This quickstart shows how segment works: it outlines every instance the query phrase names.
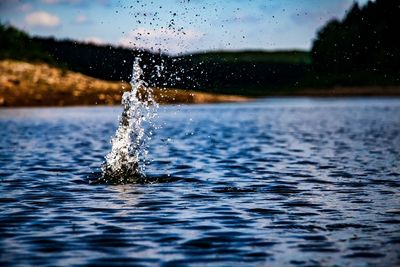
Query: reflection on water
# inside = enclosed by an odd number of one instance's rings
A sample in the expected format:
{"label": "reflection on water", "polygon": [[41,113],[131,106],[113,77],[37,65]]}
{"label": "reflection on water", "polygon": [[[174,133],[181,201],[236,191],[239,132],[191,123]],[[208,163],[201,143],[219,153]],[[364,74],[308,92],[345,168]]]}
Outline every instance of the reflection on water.
{"label": "reflection on water", "polygon": [[336,264],[342,266],[386,266],[400,264],[400,236],[400,99],[339,99],[335,100],[273,99],[244,104],[235,104],[164,107],[159,111],[161,127],[149,144],[151,162],[146,171],[154,183],[119,185],[89,185],[88,178],[99,172],[104,156],[110,149],[109,138],[115,130],[120,109],[104,107],[86,108],[0,109],[0,204],[0,263],[4,265],[65,266],[189,265],[200,266],[207,264],[226,265],[231,264],[281,266],[324,266]]}

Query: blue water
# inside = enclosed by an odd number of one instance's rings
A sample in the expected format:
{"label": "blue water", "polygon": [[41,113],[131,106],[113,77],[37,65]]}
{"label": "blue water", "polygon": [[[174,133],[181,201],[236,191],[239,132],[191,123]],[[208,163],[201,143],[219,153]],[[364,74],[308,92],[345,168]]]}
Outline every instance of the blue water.
{"label": "blue water", "polygon": [[159,123],[162,127],[150,141],[147,174],[151,183],[119,185],[94,185],[87,182],[99,173],[99,168],[110,148],[109,142],[115,131],[121,109],[116,107],[0,109],[0,266],[202,266],[207,265],[228,266],[381,266],[398,266],[400,262],[400,99],[381,98],[323,99],[282,98],[257,101],[253,103],[162,107],[159,112]]}

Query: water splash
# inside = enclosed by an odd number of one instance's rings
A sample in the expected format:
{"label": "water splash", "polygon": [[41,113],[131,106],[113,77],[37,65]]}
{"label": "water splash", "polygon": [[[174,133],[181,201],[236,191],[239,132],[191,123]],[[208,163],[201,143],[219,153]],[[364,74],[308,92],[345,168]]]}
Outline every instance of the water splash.
{"label": "water splash", "polygon": [[154,126],[154,119],[157,115],[158,103],[154,100],[152,88],[148,87],[146,82],[142,80],[143,71],[140,65],[140,58],[136,57],[133,66],[132,78],[130,82],[131,87],[131,91],[123,93],[122,104],[124,108],[119,122],[119,126],[111,142],[112,148],[108,155],[105,157],[105,161],[102,166],[103,178],[104,182],[111,183],[133,183],[144,179],[144,174],[146,163],[146,157],[148,153],[146,144],[151,138]]}

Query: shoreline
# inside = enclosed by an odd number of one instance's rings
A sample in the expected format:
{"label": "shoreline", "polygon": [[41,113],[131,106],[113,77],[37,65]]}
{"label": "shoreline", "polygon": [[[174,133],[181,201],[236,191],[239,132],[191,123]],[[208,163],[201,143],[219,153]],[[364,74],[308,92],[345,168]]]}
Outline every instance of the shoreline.
{"label": "shoreline", "polygon": [[334,86],[336,87],[319,89],[311,88],[300,89],[300,90],[285,94],[285,92],[275,96],[281,97],[285,96],[296,97],[324,97],[328,98],[333,97],[396,97],[400,97],[400,86]]}
{"label": "shoreline", "polygon": [[[120,105],[123,92],[130,90],[130,85],[125,82],[116,82],[106,81],[94,78],[78,73],[53,67],[44,63],[30,63],[21,61],[9,60],[0,60],[0,107],[13,107],[68,106]],[[252,98],[242,96],[217,94],[170,88],[153,88],[153,96],[159,104],[195,104],[210,103],[243,102],[248,101]]]}
{"label": "shoreline", "polygon": [[[0,60],[0,108],[7,107],[52,107],[75,106],[98,106],[102,105],[113,106],[120,105],[123,92],[130,89],[130,84],[123,82],[111,82],[94,78],[78,73],[53,67],[44,63],[33,63],[11,60]],[[160,104],[194,104],[246,102],[263,98],[288,97],[319,97],[323,98],[338,97],[400,97],[400,86],[378,86],[350,87],[336,86],[338,87],[318,89],[312,88],[299,89],[295,91],[281,91],[258,97],[251,97],[235,95],[218,94],[171,88],[152,88],[155,100]]]}

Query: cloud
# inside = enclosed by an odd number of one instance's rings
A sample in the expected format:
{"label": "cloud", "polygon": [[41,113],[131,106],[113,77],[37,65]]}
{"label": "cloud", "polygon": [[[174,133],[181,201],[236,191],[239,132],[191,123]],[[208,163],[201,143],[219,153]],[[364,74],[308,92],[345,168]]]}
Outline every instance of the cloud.
{"label": "cloud", "polygon": [[103,45],[107,43],[107,42],[102,39],[98,37],[92,36],[94,37],[89,37],[84,39],[83,42],[93,44],[99,45]]}
{"label": "cloud", "polygon": [[36,11],[38,12],[33,12],[25,16],[25,21],[28,26],[37,27],[50,28],[54,28],[59,26],[60,24],[60,20],[57,16],[44,11]]}
{"label": "cloud", "polygon": [[89,18],[86,16],[82,14],[78,15],[74,18],[74,23],[80,25],[85,24],[89,24],[91,22]]}
{"label": "cloud", "polygon": [[167,28],[165,29],[151,29],[139,28],[129,32],[126,36],[122,37],[118,42],[119,45],[127,47],[142,48],[149,49],[155,51],[160,51],[174,53],[178,53],[186,51],[189,48],[196,42],[200,40],[204,36],[201,33],[193,30],[175,30]]}

